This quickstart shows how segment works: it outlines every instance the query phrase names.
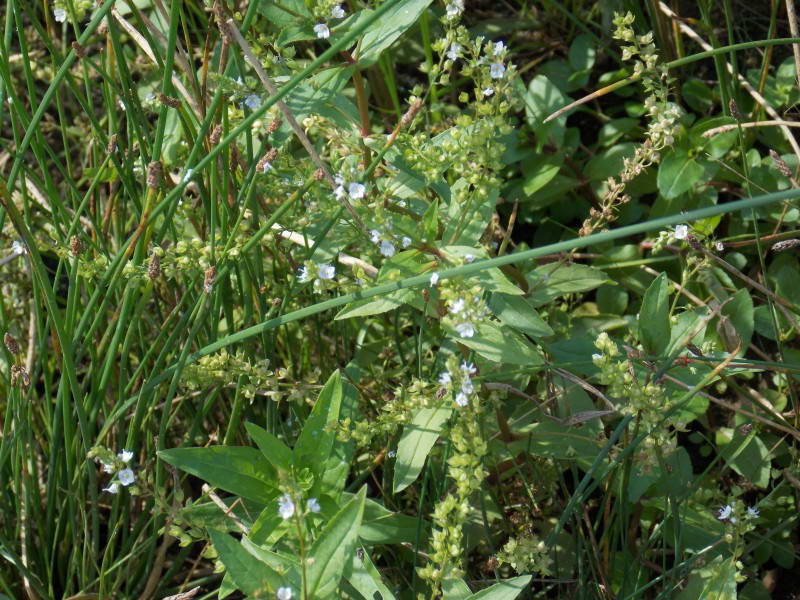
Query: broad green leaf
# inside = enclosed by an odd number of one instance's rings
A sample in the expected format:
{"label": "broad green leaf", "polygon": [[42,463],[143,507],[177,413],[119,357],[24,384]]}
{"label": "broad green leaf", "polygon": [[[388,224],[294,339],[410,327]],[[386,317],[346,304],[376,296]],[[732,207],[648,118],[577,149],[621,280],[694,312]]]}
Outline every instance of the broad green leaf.
{"label": "broad green leaf", "polygon": [[303,597],[312,598],[322,598],[334,592],[345,569],[346,563],[353,559],[366,498],[366,485],[328,522],[313,544],[309,552],[306,581],[307,586]]}
{"label": "broad green leaf", "polygon": [[158,452],[159,458],[180,469],[202,479],[211,485],[248,499],[265,504],[274,498],[277,492],[275,470],[259,451],[250,447],[226,446],[212,446],[204,448],[177,448]]}
{"label": "broad green leaf", "polygon": [[737,600],[737,590],[735,557],[727,557],[717,556],[701,569],[697,569],[691,572],[685,589],[677,596],[677,600]]}
{"label": "broad green leaf", "polygon": [[540,316],[534,307],[522,296],[514,296],[498,293],[493,293],[488,302],[489,309],[505,324],[534,337],[548,337],[555,333]]}
{"label": "broad green leaf", "polygon": [[245,427],[249,435],[258,446],[265,458],[277,469],[287,471],[291,469],[293,457],[292,452],[283,442],[271,433],[256,425],[248,422]]}
{"label": "broad green leaf", "polygon": [[410,423],[404,426],[402,436],[398,445],[394,473],[393,492],[398,493],[415,481],[422,469],[428,454],[438,438],[444,424],[452,413],[451,409],[441,407],[439,408],[422,408],[417,411]]}
{"label": "broad green leaf", "polygon": [[735,293],[730,301],[723,306],[721,314],[728,319],[733,326],[741,343],[740,354],[744,354],[748,348],[755,328],[754,321],[754,310],[751,293],[746,289],[740,289]]}
{"label": "broad green leaf", "polygon": [[450,187],[450,195],[451,199],[448,207],[446,221],[441,239],[447,244],[472,247],[477,245],[487,226],[496,207],[496,203],[499,196],[499,189],[495,188],[485,195],[469,193],[469,184],[465,178],[460,178]]}
{"label": "broad green leaf", "polygon": [[574,39],[569,49],[568,56],[569,63],[575,71],[583,71],[592,68],[595,62],[596,52],[592,36],[585,34],[581,34]]}
{"label": "broad green leaf", "polygon": [[407,0],[397,4],[364,32],[360,45],[360,51],[358,57],[358,63],[361,68],[370,66],[377,61],[381,53],[390,46],[407,30],[412,26],[432,2],[432,0]]}
{"label": "broad green leaf", "polygon": [[248,597],[257,598],[271,598],[276,590],[285,580],[271,568],[245,549],[237,540],[227,534],[210,529],[209,534],[213,545],[226,569],[226,573],[238,589],[245,593]]}
{"label": "broad green leaf", "polygon": [[295,464],[301,464],[310,468],[315,477],[315,483],[321,482],[325,469],[326,463],[331,454],[335,438],[335,429],[338,422],[342,399],[342,383],[339,371],[335,371],[330,377],[323,388],[312,410],[306,421],[295,445],[293,453]]}
{"label": "broad green leaf", "polygon": [[571,99],[564,94],[545,75],[537,75],[530,82],[526,91],[520,90],[525,104],[528,123],[534,132],[539,146],[549,143],[553,144],[557,147],[562,143],[565,133],[566,115],[561,116],[554,120],[544,124],[544,119],[557,110],[564,107],[570,103]]}
{"label": "broad green leaf", "polygon": [[541,266],[529,272],[526,277],[529,283],[530,294],[529,299],[534,307],[538,307],[548,303],[554,299],[567,294],[592,290],[606,283],[614,283],[603,271],[592,267],[576,264],[566,265],[558,263],[550,263]]}
{"label": "broad green leaf", "polygon": [[369,316],[384,313],[393,310],[411,302],[414,296],[418,294],[415,290],[399,290],[376,299],[367,299],[349,304],[334,317],[335,320],[340,320],[357,317]]}
{"label": "broad green leaf", "polygon": [[457,578],[459,579],[445,579],[442,583],[443,600],[467,600],[472,596],[472,592],[463,579]]}
{"label": "broad green leaf", "polygon": [[[345,576],[348,582],[366,599],[380,598],[383,600],[395,600],[395,597],[386,585],[383,583],[379,572],[371,560],[366,550],[362,549],[362,553],[357,552],[353,558],[350,572],[346,572]],[[359,554],[364,557],[360,558]]]}
{"label": "broad green leaf", "polygon": [[668,279],[666,273],[661,273],[651,284],[644,296],[639,315],[638,322],[640,339],[646,352],[651,355],[660,356],[669,344],[671,331],[669,317]]}
{"label": "broad green leaf", "polygon": [[469,348],[474,350],[483,357],[493,362],[506,363],[531,367],[543,364],[543,359],[539,351],[527,340],[519,334],[510,329],[492,321],[484,321],[475,325],[475,334],[471,337],[461,337],[453,328],[446,328],[449,337]]}
{"label": "broad green leaf", "polygon": [[523,163],[523,170],[524,180],[522,188],[525,195],[531,196],[547,185],[558,173],[564,161],[563,155],[559,154],[554,155],[544,154],[539,154],[530,160]]}
{"label": "broad green leaf", "polygon": [[704,167],[699,158],[690,154],[688,150],[682,147],[676,147],[664,156],[659,167],[657,180],[660,193],[667,199],[675,198],[693,187],[703,178],[705,171]]}
{"label": "broad green leaf", "polygon": [[514,600],[524,589],[529,583],[532,578],[530,575],[526,575],[502,581],[490,587],[472,595],[469,600]]}
{"label": "broad green leaf", "polygon": [[267,19],[271,23],[278,27],[282,28],[299,21],[305,21],[311,17],[305,4],[302,0],[265,0],[258,3],[258,9]]}
{"label": "broad green leaf", "polygon": [[[730,467],[758,487],[765,488],[770,484],[771,458],[767,447],[754,430],[745,436],[737,430],[735,434],[729,443],[724,446],[720,453]],[[723,441],[724,431],[717,432],[717,442]]]}
{"label": "broad green leaf", "polygon": [[[413,543],[416,538],[419,524],[419,518],[390,511],[374,500],[367,499],[359,533],[359,537],[364,544],[377,545],[408,543]],[[428,527],[423,522],[423,532]]]}

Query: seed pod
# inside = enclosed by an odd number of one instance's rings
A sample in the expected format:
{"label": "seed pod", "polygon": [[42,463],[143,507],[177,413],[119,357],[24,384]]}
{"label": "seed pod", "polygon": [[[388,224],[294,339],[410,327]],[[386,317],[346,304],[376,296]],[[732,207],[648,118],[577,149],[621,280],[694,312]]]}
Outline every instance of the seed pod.
{"label": "seed pod", "polygon": [[770,155],[776,168],[780,173],[786,177],[792,177],[792,172],[790,168],[784,160],[774,150],[770,149]]}
{"label": "seed pod", "polygon": [[266,130],[268,135],[273,133],[278,130],[282,123],[281,119],[279,117],[275,117],[270,123]]}
{"label": "seed pod", "polygon": [[780,252],[794,248],[800,246],[800,239],[791,239],[787,240],[776,242],[771,248],[773,252]]}
{"label": "seed pod", "polygon": [[147,169],[147,186],[153,189],[158,189],[160,186],[162,170],[162,164],[158,161],[154,161],[149,163]]}
{"label": "seed pod", "polygon": [[169,107],[174,108],[178,108],[180,105],[180,100],[176,98],[168,96],[162,92],[159,96],[159,101],[163,104]]}
{"label": "seed pod", "polygon": [[161,273],[160,258],[158,254],[153,253],[150,258],[147,275],[151,281],[157,279]]}
{"label": "seed pod", "polygon": [[20,350],[19,346],[16,340],[10,333],[6,332],[4,336],[4,342],[9,352],[13,355],[19,354]]}

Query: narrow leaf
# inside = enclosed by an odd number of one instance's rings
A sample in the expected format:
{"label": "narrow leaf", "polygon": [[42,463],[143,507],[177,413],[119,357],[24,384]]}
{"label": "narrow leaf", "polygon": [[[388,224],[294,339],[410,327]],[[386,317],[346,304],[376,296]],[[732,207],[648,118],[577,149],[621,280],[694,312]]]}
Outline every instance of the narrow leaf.
{"label": "narrow leaf", "polygon": [[428,454],[438,438],[444,424],[451,414],[451,409],[441,408],[421,408],[415,415],[411,423],[405,426],[398,447],[394,473],[393,492],[396,493],[403,490],[416,480],[423,467]]}

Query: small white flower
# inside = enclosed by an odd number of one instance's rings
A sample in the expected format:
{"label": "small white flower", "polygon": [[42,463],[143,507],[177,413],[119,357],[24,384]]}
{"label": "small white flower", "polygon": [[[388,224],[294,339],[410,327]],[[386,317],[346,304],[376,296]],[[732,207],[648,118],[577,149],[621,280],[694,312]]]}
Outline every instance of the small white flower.
{"label": "small white flower", "polygon": [[372,229],[374,230],[370,230],[370,238],[371,242],[376,244],[380,243],[380,233],[378,230]]}
{"label": "small white flower", "polygon": [[12,244],[11,248],[12,252],[16,255],[22,255],[27,252],[26,247],[20,242],[15,240]]}
{"label": "small white flower", "polygon": [[475,329],[472,323],[467,321],[459,324],[455,326],[456,331],[458,332],[460,336],[465,338],[469,338],[473,337],[475,333]]}
{"label": "small white flower", "polygon": [[389,458],[395,458],[396,456],[396,451],[394,450],[392,450],[388,452],[387,455]]}
{"label": "small white flower", "polygon": [[345,17],[345,11],[342,6],[337,4],[331,10],[331,14],[332,18],[336,19],[340,19]]}
{"label": "small white flower", "polygon": [[129,463],[131,459],[132,459],[134,455],[132,451],[127,450],[123,449],[118,455],[118,458],[124,462],[125,463]]}
{"label": "small white flower", "polygon": [[290,519],[293,515],[295,510],[295,506],[291,498],[288,494],[283,494],[279,501],[279,506],[278,511],[280,516],[285,520]]}
{"label": "small white flower", "polygon": [[475,258],[475,256],[471,254],[466,254],[464,257],[466,263],[468,263],[468,264],[473,262]]}
{"label": "small white flower", "polygon": [[308,499],[306,507],[308,512],[315,513],[319,513],[321,509],[318,499],[312,497]]}
{"label": "small white flower", "polygon": [[719,252],[723,252],[725,248],[724,244],[722,242],[718,241],[717,241],[715,245],[716,250]]}
{"label": "small white flower", "polygon": [[[55,8],[53,11],[54,18],[56,22],[63,23],[67,20],[67,11],[63,8]],[[116,492],[111,492],[114,493]]]}
{"label": "small white flower", "polygon": [[463,311],[465,306],[465,302],[463,298],[460,298],[450,304],[449,309],[450,314],[457,314]]}
{"label": "small white flower", "polygon": [[506,70],[505,66],[501,63],[492,63],[490,66],[490,77],[494,79],[499,79],[503,78]]}
{"label": "small white flower", "polygon": [[103,488],[103,491],[113,494],[117,494],[119,491],[119,484],[116,482],[112,482],[110,485],[105,488]]}
{"label": "small white flower", "polygon": [[493,54],[495,56],[500,56],[506,49],[506,48],[505,44],[501,41],[494,43]]}
{"label": "small white flower", "polygon": [[114,465],[110,463],[103,463],[103,471],[104,473],[113,474],[115,471]]}
{"label": "small white flower", "polygon": [[336,198],[336,199],[341,200],[345,195],[346,197],[346,192],[343,186],[344,185],[338,185],[334,190],[334,194]]}
{"label": "small white flower", "polygon": [[593,354],[592,355],[592,359],[595,363],[604,359],[603,355],[599,353],[595,353]]}
{"label": "small white flower", "polygon": [[306,266],[302,266],[304,267],[301,267],[298,273],[298,280],[299,282],[304,283],[308,281],[310,277],[309,276],[308,270]]}
{"label": "small white flower", "polygon": [[755,506],[751,506],[753,507],[749,507],[748,506],[746,515],[748,519],[755,519],[759,518],[760,514],[758,508]]}
{"label": "small white flower", "polygon": [[462,392],[460,392],[456,395],[455,400],[455,402],[458,406],[463,407],[467,405],[468,403],[468,396]]}
{"label": "small white flower", "polygon": [[732,513],[732,509],[731,505],[725,505],[719,510],[718,519],[721,520],[725,520],[730,517]]}
{"label": "small white flower", "polygon": [[403,248],[407,248],[412,242],[412,240],[409,236],[404,236],[401,241],[402,245]]}
{"label": "small white flower", "polygon": [[318,273],[319,278],[325,280],[330,280],[334,278],[335,274],[335,266],[328,264],[323,264],[319,266]]}
{"label": "small white flower", "polygon": [[184,183],[188,182],[191,178],[193,174],[193,170],[192,168],[188,168],[185,173],[183,180]]}
{"label": "small white flower", "polygon": [[327,25],[323,23],[319,23],[314,26],[313,29],[316,34],[318,39],[326,39],[330,37],[330,31]]}
{"label": "small white flower", "polygon": [[470,378],[466,378],[462,381],[461,390],[464,394],[471,395],[474,391],[474,386]]}
{"label": "small white flower", "polygon": [[494,89],[490,87],[483,89],[482,93],[484,97],[491,97],[494,93]]}
{"label": "small white flower", "polygon": [[454,1],[446,5],[446,12],[447,16],[452,18],[459,16],[464,9],[464,4],[463,0],[454,0]]}
{"label": "small white flower", "polygon": [[266,173],[272,170],[273,167],[269,161],[265,161],[263,164],[262,169],[262,173]]}
{"label": "small white flower", "polygon": [[682,224],[675,227],[674,237],[679,240],[683,240],[687,239],[689,231],[688,226],[684,224]]}
{"label": "small white flower", "polygon": [[120,471],[117,475],[120,484],[126,487],[134,483],[135,479],[135,475],[132,469],[127,468]]}
{"label": "small white flower", "polygon": [[445,385],[449,384],[452,380],[451,376],[449,372],[446,371],[441,373],[438,379],[438,381],[441,385]]}
{"label": "small white flower", "polygon": [[465,360],[460,366],[461,371],[466,375],[470,376],[477,373],[477,368],[471,363],[467,363]]}
{"label": "small white flower", "polygon": [[437,285],[437,284],[439,280],[439,276],[438,272],[435,272],[431,274],[430,279],[430,285],[433,286]]}
{"label": "small white flower", "polygon": [[448,59],[454,61],[458,59],[460,55],[461,46],[456,43],[452,43],[446,55]]}
{"label": "small white flower", "polygon": [[361,199],[365,197],[366,188],[363,184],[359,183],[351,183],[348,187],[348,193],[351,198],[356,199]]}
{"label": "small white flower", "polygon": [[395,247],[390,241],[384,240],[380,244],[380,251],[382,255],[388,258],[394,256],[395,252],[396,252]]}
{"label": "small white flower", "polygon": [[276,595],[277,600],[291,600],[293,597],[293,593],[291,587],[285,586],[277,589]]}
{"label": "small white flower", "polygon": [[261,100],[259,96],[255,94],[251,94],[246,97],[244,101],[244,105],[246,105],[250,110],[254,110],[258,108],[261,104]]}

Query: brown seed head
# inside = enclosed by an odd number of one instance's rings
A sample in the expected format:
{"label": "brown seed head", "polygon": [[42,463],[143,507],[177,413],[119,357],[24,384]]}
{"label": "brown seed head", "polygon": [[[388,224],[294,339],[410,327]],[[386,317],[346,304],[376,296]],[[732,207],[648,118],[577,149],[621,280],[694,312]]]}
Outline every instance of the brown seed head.
{"label": "brown seed head", "polygon": [[279,129],[282,123],[281,119],[278,116],[271,121],[266,130],[268,135],[273,133]]}
{"label": "brown seed head", "polygon": [[148,269],[148,276],[150,280],[154,280],[159,277],[161,273],[160,260],[160,255],[153,253],[150,258]]}
{"label": "brown seed head", "polygon": [[216,276],[216,267],[212,265],[205,272],[204,286],[204,290],[206,294],[210,294],[213,288],[213,286]]}
{"label": "brown seed head", "polygon": [[116,153],[118,149],[117,141],[118,137],[117,134],[112,134],[109,139],[107,147],[107,153],[112,154]]}
{"label": "brown seed head", "polygon": [[325,178],[325,174],[323,169],[319,168],[321,169],[317,169],[314,173],[314,177],[316,181],[321,181]]}
{"label": "brown seed head", "polygon": [[180,100],[176,98],[168,96],[162,92],[159,96],[159,101],[163,104],[169,107],[174,108],[178,108],[180,105]]}
{"label": "brown seed head", "polygon": [[19,346],[16,340],[10,333],[6,332],[4,336],[4,342],[9,352],[13,355],[19,354],[20,350]]}
{"label": "brown seed head", "polygon": [[85,48],[79,43],[76,41],[71,42],[71,46],[76,55],[79,59],[84,58],[86,54]]}
{"label": "brown seed head", "polygon": [[70,249],[72,257],[76,257],[84,250],[84,246],[80,239],[75,235],[73,235],[70,240]]}
{"label": "brown seed head", "polygon": [[794,248],[800,246],[800,239],[790,239],[777,242],[770,249],[775,252],[780,252]]}
{"label": "brown seed head", "polygon": [[157,189],[160,187],[162,171],[162,166],[160,161],[154,161],[149,163],[147,169],[147,186],[153,189]]}
{"label": "brown seed head", "polygon": [[732,97],[729,102],[729,108],[730,112],[734,119],[740,122],[743,121],[743,117],[741,113],[738,108],[737,104]]}
{"label": "brown seed head", "polygon": [[770,155],[777,170],[783,175],[788,178],[792,176],[792,171],[788,165],[774,150],[770,149]]}
{"label": "brown seed head", "polygon": [[406,112],[401,119],[401,127],[405,128],[409,126],[423,105],[422,99],[417,99],[409,108]]}
{"label": "brown seed head", "polygon": [[211,135],[209,140],[211,145],[215,146],[219,143],[222,134],[223,128],[222,124],[217,124],[212,131]]}

